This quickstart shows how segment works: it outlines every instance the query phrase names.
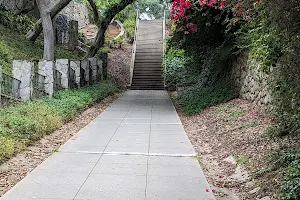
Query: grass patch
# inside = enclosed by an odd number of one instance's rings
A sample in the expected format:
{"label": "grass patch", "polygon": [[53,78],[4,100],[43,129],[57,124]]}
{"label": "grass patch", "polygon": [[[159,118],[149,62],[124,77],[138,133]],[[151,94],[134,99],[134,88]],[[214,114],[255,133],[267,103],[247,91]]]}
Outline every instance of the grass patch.
{"label": "grass patch", "polygon": [[[11,74],[12,64],[13,60],[24,60],[37,61],[43,59],[43,41],[37,40],[34,44],[26,39],[25,36],[16,31],[10,29],[0,25],[0,63],[3,67],[3,72]],[[79,54],[66,50],[62,47],[56,46],[55,52],[56,58],[79,59],[80,59]]]}
{"label": "grass patch", "polygon": [[238,165],[246,165],[250,163],[250,158],[249,157],[241,156],[239,157],[238,157],[236,161]]}
{"label": "grass patch", "polygon": [[230,113],[228,120],[229,119],[231,121],[237,121],[238,118],[244,116],[247,112],[246,110],[238,109],[235,110]]}
{"label": "grass patch", "polygon": [[230,105],[223,107],[219,107],[216,109],[216,113],[218,114],[225,113],[231,110],[235,105],[236,104],[230,104]]}
{"label": "grass patch", "polygon": [[11,157],[16,153],[22,150],[26,146],[57,129],[64,123],[75,117],[79,112],[84,110],[93,104],[119,91],[119,90],[115,84],[109,81],[105,81],[95,85],[74,90],[69,90],[57,92],[52,98],[45,98],[29,102],[19,103],[6,107],[0,109],[0,164]]}

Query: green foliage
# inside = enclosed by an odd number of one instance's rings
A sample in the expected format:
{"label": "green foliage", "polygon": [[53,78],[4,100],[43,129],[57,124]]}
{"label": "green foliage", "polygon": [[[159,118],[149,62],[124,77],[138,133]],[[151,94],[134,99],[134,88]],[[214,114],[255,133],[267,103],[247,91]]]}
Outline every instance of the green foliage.
{"label": "green foliage", "polygon": [[0,24],[4,25],[13,30],[17,31],[21,33],[25,33],[34,25],[35,21],[36,20],[25,15],[15,15],[14,13],[7,11],[0,11]]}
{"label": "green foliage", "polygon": [[281,40],[280,35],[280,31],[273,26],[271,24],[266,13],[262,10],[260,16],[254,20],[243,25],[235,33],[237,37],[236,42],[236,46],[239,52],[250,49],[250,59],[253,59],[256,63],[260,63],[260,65],[250,66],[258,69],[255,70],[267,73],[271,72],[270,71],[271,67],[274,67],[278,60],[283,54],[285,48],[285,44]]}
{"label": "green foliage", "polygon": [[184,82],[184,78],[186,74],[185,68],[186,60],[184,53],[184,50],[178,50],[171,47],[167,50],[165,61],[166,66],[164,71],[166,80],[165,80],[167,85],[170,86],[174,85],[175,86]]}
{"label": "green foliage", "polygon": [[[33,60],[31,61],[39,60],[43,58],[43,44],[41,40],[39,40],[34,43],[27,41],[23,34],[21,34],[18,32],[2,26],[0,24],[0,64],[2,64],[4,72],[10,74],[11,72],[12,64],[13,60]],[[57,58],[80,59],[79,55],[73,52],[66,50],[61,47],[57,46],[55,50],[55,54],[56,58]]]}
{"label": "green foliage", "polygon": [[116,47],[121,48],[124,43],[125,43],[125,39],[124,36],[119,36],[121,37],[117,37],[111,40],[108,40],[107,42],[110,47],[114,47],[118,46]]}
{"label": "green foliage", "polygon": [[100,48],[98,52],[100,55],[104,54],[108,54],[110,52],[110,48],[105,46],[105,47]]}
{"label": "green foliage", "polygon": [[180,104],[183,108],[184,112],[187,114],[196,114],[200,112],[209,107],[217,105],[228,101],[232,99],[237,97],[237,93],[234,88],[234,87],[231,83],[227,82],[221,82],[217,84],[209,87],[203,87],[197,86],[186,90],[178,94],[178,95],[175,99],[176,103]]}
{"label": "green foliage", "polygon": [[61,91],[57,93],[51,98],[46,98],[30,102],[20,103],[0,109],[0,163],[11,157],[11,156],[24,148],[24,146],[29,144],[52,132],[61,126],[63,123],[68,121],[75,117],[78,112],[82,111],[90,106],[94,103],[102,100],[106,97],[119,91],[116,85],[109,81],[105,81],[96,85],[74,90]]}
{"label": "green foliage", "polygon": [[193,18],[188,21],[197,24],[199,32],[193,33],[186,33],[180,30],[180,26],[174,27],[173,25],[174,34],[168,42],[168,45],[166,57],[166,73],[167,81],[173,84],[195,85],[193,87],[182,92],[177,96],[176,101],[178,104],[182,105],[184,112],[188,114],[195,114],[200,112],[204,109],[227,101],[237,96],[237,94],[232,83],[228,80],[227,75],[230,68],[230,63],[233,58],[232,51],[232,43],[228,39],[232,35],[228,32],[226,33],[226,25],[222,23],[222,20],[216,20],[220,13],[213,9],[201,9],[199,10],[191,11]]}
{"label": "green foliage", "polygon": [[291,149],[283,150],[282,152],[276,153],[272,156],[273,161],[274,159],[274,165],[277,169],[280,168],[284,168],[285,170],[285,176],[280,188],[280,189],[277,195],[278,199],[285,200],[296,200],[300,198],[300,151],[298,148],[295,148]]}
{"label": "green foliage", "polygon": [[135,33],[136,21],[136,15],[132,15],[132,16],[128,18],[124,21],[123,25],[126,31],[126,34],[130,42],[133,42],[134,40]]}

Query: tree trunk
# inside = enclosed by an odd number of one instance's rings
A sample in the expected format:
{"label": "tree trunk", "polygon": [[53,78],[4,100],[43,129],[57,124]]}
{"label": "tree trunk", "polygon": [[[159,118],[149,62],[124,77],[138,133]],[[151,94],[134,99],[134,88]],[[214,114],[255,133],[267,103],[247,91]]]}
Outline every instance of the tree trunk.
{"label": "tree trunk", "polygon": [[90,48],[89,52],[87,53],[86,57],[94,57],[97,53],[98,50],[104,45],[105,41],[105,33],[110,23],[116,15],[124,9],[129,5],[135,1],[136,0],[121,0],[121,2],[113,6],[107,10],[104,18],[101,23],[101,24],[97,33],[97,35],[93,43]]}
{"label": "tree trunk", "polygon": [[[34,42],[43,30],[42,21],[40,18],[35,24],[34,26],[31,30],[30,29],[26,35],[26,38],[29,40]],[[52,19],[64,8],[73,0],[61,0],[58,2],[48,10],[50,10],[50,18]]]}
{"label": "tree trunk", "polygon": [[97,7],[94,1],[95,0],[88,0],[89,3],[92,9],[94,15],[94,19],[96,23],[97,23],[97,22],[99,19],[99,15]]}
{"label": "tree trunk", "polygon": [[44,35],[44,60],[51,61],[55,60],[54,59],[54,33],[53,26],[48,3],[43,0],[36,0],[40,13],[42,24]]}

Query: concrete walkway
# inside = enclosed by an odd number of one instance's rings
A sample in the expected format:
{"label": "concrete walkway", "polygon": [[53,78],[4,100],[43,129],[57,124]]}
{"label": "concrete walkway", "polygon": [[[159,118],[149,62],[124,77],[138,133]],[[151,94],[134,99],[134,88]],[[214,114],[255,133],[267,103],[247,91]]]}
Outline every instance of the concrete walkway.
{"label": "concrete walkway", "polygon": [[97,118],[64,145],[60,149],[34,170],[11,190],[3,196],[0,200],[146,200],[213,200],[214,197],[195,156],[195,152],[186,135],[179,118],[166,92],[162,91],[128,91]]}

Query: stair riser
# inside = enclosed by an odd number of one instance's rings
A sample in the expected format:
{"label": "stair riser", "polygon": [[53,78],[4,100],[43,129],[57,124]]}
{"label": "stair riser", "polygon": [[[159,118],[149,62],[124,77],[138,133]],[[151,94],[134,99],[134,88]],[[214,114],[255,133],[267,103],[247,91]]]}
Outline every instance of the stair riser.
{"label": "stair riser", "polygon": [[153,56],[162,57],[162,52],[138,52],[140,53],[136,53],[136,57],[145,56]]}
{"label": "stair riser", "polygon": [[160,56],[139,56],[137,57],[136,58],[136,63],[140,63],[138,62],[141,61],[143,62],[148,60],[152,62],[150,63],[157,61],[155,62],[162,63],[162,57]]}
{"label": "stair riser", "polygon": [[155,48],[151,47],[153,48],[137,48],[136,50],[136,54],[140,54],[141,52],[141,54],[152,53],[150,54],[155,53],[160,53],[162,56],[163,50],[162,46],[161,48]]}
{"label": "stair riser", "polygon": [[161,81],[165,78],[162,76],[150,76],[152,75],[140,76],[136,75],[132,77],[134,78],[132,79],[137,80],[156,80]]}
{"label": "stair riser", "polygon": [[138,47],[143,47],[149,45],[154,46],[154,45],[158,47],[163,46],[163,43],[160,41],[142,41],[138,42],[137,48]]}
{"label": "stair riser", "polygon": [[163,76],[163,74],[162,70],[160,71],[145,71],[147,72],[142,71],[138,71],[134,72],[133,76],[134,75],[139,76],[147,75],[151,74],[149,75],[156,76]]}
{"label": "stair riser", "polygon": [[134,69],[139,71],[146,70],[150,70],[148,71],[153,70],[162,70],[163,69],[161,65],[153,66],[150,65],[146,66],[148,65],[143,66],[139,65],[135,65],[134,68]]}

